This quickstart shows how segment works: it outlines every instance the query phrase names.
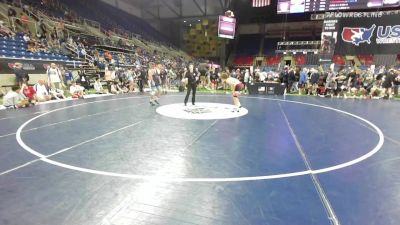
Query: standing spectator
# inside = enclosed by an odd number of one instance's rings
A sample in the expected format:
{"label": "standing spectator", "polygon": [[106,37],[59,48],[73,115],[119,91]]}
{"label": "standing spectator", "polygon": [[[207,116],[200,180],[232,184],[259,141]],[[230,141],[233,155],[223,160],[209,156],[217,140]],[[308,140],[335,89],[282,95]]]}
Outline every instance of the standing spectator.
{"label": "standing spectator", "polygon": [[150,97],[149,102],[153,107],[155,104],[159,104],[158,100],[159,98],[159,89],[158,91],[159,85],[157,88],[157,83],[160,84],[162,82],[158,80],[159,76],[156,75],[157,71],[156,65],[154,63],[150,63],[149,65],[150,69],[148,71],[148,75],[147,77],[148,81],[148,85],[151,90],[151,94]]}
{"label": "standing spectator", "polygon": [[211,89],[216,91],[218,87],[218,82],[219,78],[218,73],[219,69],[217,68],[212,68],[211,74],[210,75]]}
{"label": "standing spectator", "polygon": [[299,94],[303,94],[304,92],[304,90],[308,80],[308,72],[307,68],[302,68],[304,69],[300,72],[300,76],[298,84],[299,92]]}
{"label": "standing spectator", "polygon": [[288,77],[287,92],[288,93],[290,93],[291,92],[296,81],[295,70],[296,69],[292,68],[289,70]]}
{"label": "standing spectator", "polygon": [[8,16],[11,21],[12,17],[16,17],[17,14],[14,8],[10,5],[8,7]]}
{"label": "standing spectator", "polygon": [[394,95],[397,96],[399,95],[400,79],[400,71],[398,70],[393,82],[394,86],[393,87]]}
{"label": "standing spectator", "polygon": [[16,76],[16,86],[17,84],[20,88],[21,87],[23,82],[27,82],[29,81],[29,77],[26,71],[24,70],[23,69],[23,64],[18,62],[14,64],[14,72]]}
{"label": "standing spectator", "polygon": [[288,89],[288,84],[289,72],[289,68],[287,65],[283,68],[285,69],[280,73],[280,79],[281,83],[285,84],[285,90],[287,93]]}
{"label": "standing spectator", "polygon": [[250,74],[249,69],[247,69],[245,70],[244,79],[244,91],[247,92],[248,87],[251,81],[251,77]]}
{"label": "standing spectator", "polygon": [[310,94],[315,95],[317,94],[316,90],[317,92],[319,77],[320,79],[320,74],[319,74],[317,69],[313,68],[311,70],[310,80],[311,90],[309,93]]}
{"label": "standing spectator", "polygon": [[52,89],[53,88],[61,89],[62,83],[61,84],[62,78],[62,76],[59,69],[58,68],[55,63],[51,63],[51,64],[47,71],[48,81]]}
{"label": "standing spectator", "polygon": [[135,74],[132,68],[129,68],[127,72],[126,70],[127,81],[128,79],[128,84],[129,92],[134,92],[134,78]]}
{"label": "standing spectator", "polygon": [[384,99],[388,99],[392,97],[392,89],[394,81],[396,76],[395,75],[395,71],[392,69],[390,69],[387,73],[382,84],[382,88],[386,89],[385,90],[384,95]]}
{"label": "standing spectator", "polygon": [[42,18],[39,22],[39,26],[41,33],[41,35],[46,36],[47,34],[47,30],[46,26],[43,21]]}
{"label": "standing spectator", "polygon": [[138,82],[139,90],[142,94],[144,91],[144,89],[145,83],[147,79],[146,73],[145,69],[141,69],[140,65],[136,66],[137,73],[139,74],[138,77]]}
{"label": "standing spectator", "polygon": [[25,31],[29,31],[29,26],[28,28],[29,22],[29,17],[23,13],[21,13],[20,18],[21,24],[25,30]]}

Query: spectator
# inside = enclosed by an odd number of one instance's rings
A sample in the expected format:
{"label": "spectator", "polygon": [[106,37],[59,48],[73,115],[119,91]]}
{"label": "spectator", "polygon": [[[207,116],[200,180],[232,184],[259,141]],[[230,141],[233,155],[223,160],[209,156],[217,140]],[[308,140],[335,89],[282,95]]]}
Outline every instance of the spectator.
{"label": "spectator", "polygon": [[66,99],[65,94],[64,96],[64,91],[60,89],[54,88],[50,88],[49,92],[53,99],[54,97],[56,100],[65,99]]}
{"label": "spectator", "polygon": [[21,25],[22,25],[26,32],[27,31],[29,30],[28,24],[29,26],[29,17],[23,13],[21,13],[20,18]]}
{"label": "spectator", "polygon": [[320,78],[320,74],[317,72],[319,71],[314,68],[313,68],[309,71],[311,72],[310,79],[311,90],[308,94],[316,95],[317,94],[318,82]]}
{"label": "spectator", "polygon": [[43,21],[42,18],[39,22],[39,26],[41,33],[41,35],[46,36],[47,34],[47,30],[46,26]]}
{"label": "spectator", "polygon": [[14,86],[3,98],[3,106],[7,108],[23,108],[29,106],[29,100],[23,94],[21,91],[21,88],[18,86]]}
{"label": "spectator", "polygon": [[307,68],[303,68],[302,72],[301,70],[298,86],[299,90],[299,94],[303,94],[308,80],[308,74],[307,76],[308,70]]}
{"label": "spectator", "polygon": [[21,86],[21,90],[23,94],[27,97],[30,103],[35,104],[37,102],[37,98],[35,89],[31,86],[28,85],[27,82],[23,82]]}
{"label": "spectator", "polygon": [[70,87],[70,93],[73,99],[74,98],[85,98],[83,97],[84,95],[84,87],[83,87],[79,85],[74,81],[73,81]]}
{"label": "spectator", "polygon": [[51,64],[47,71],[48,81],[51,87],[51,88],[56,89],[61,89],[61,88],[63,85],[62,80],[62,76],[60,71],[56,65],[55,63],[51,63]]}
{"label": "spectator", "polygon": [[12,17],[16,17],[17,14],[14,8],[10,5],[8,7],[8,16],[11,21]]}
{"label": "spectator", "polygon": [[39,80],[37,84],[34,85],[34,89],[36,93],[37,101],[39,102],[43,102],[51,100],[51,96],[48,91],[48,88],[44,80]]}
{"label": "spectator", "polygon": [[118,84],[118,82],[114,81],[111,85],[111,93],[114,94],[122,94],[123,92],[123,91]]}
{"label": "spectator", "polygon": [[281,83],[284,83],[286,88],[286,91],[288,91],[288,85],[289,71],[289,67],[286,65],[280,75],[280,79]]}
{"label": "spectator", "polygon": [[78,70],[79,80],[80,85],[84,87],[87,90],[91,89],[90,88],[90,84],[89,79],[86,74],[84,69],[81,66],[81,70],[79,72]]}
{"label": "spectator", "polygon": [[15,36],[15,33],[8,28],[9,27],[4,26],[4,21],[1,20],[0,23],[0,36],[3,37],[7,37],[9,38]]}
{"label": "spectator", "polygon": [[99,78],[96,78],[96,80],[94,84],[94,88],[96,92],[96,94],[106,94],[107,92],[108,91],[104,90]]}
{"label": "spectator", "polygon": [[70,85],[72,83],[73,79],[73,75],[71,71],[71,69],[70,71],[67,67],[64,73],[64,84],[66,85]]}
{"label": "spectator", "polygon": [[[292,88],[296,85],[294,85],[296,81],[295,69],[293,68],[292,67],[289,71],[288,76],[287,93],[289,93],[294,89]],[[293,91],[298,91],[296,90],[295,90]]]}
{"label": "spectator", "polygon": [[16,78],[16,86],[17,84],[20,88],[21,87],[23,82],[27,82],[29,81],[29,77],[26,71],[24,70],[23,69],[23,64],[18,62],[14,64],[14,71]]}

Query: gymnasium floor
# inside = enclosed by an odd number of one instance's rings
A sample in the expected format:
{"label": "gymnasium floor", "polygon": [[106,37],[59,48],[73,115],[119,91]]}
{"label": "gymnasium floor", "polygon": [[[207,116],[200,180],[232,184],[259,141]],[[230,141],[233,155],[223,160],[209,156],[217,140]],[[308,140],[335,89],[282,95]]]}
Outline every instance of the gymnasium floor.
{"label": "gymnasium floor", "polygon": [[[321,98],[316,97],[266,96],[241,97],[241,101],[248,113],[239,117],[227,119],[197,120],[170,118],[157,113],[156,108],[149,105],[147,96],[133,95],[120,95],[43,105],[15,111],[7,110],[0,111],[0,225],[129,225],[190,224],[263,225],[327,225],[331,224],[354,225],[398,225],[400,220],[400,131],[400,103],[395,101]],[[197,102],[231,104],[231,97],[227,95],[197,95]],[[161,106],[183,102],[184,95],[168,94],[160,100]]]}

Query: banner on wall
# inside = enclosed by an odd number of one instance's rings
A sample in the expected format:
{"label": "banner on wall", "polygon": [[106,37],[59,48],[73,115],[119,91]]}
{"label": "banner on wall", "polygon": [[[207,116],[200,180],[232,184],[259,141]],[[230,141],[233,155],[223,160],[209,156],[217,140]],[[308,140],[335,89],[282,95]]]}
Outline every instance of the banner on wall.
{"label": "banner on wall", "polygon": [[400,10],[395,11],[377,12],[363,12],[329,13],[325,16],[325,20],[337,21],[335,25],[337,32],[337,39],[334,52],[341,55],[353,55],[376,54],[398,54],[400,51]]}
{"label": "banner on wall", "polygon": [[335,47],[337,42],[337,34],[338,26],[337,19],[325,19],[323,23],[323,28],[321,34],[321,43],[319,51],[319,61],[322,63],[330,63],[332,60],[335,51]]}
{"label": "banner on wall", "polygon": [[22,65],[23,70],[24,70],[29,74],[45,74],[47,70],[51,63],[55,63],[59,65],[65,66],[65,63],[56,62],[52,61],[36,61],[28,60],[8,59],[1,59],[0,62],[0,74],[13,74],[14,72],[15,64],[17,63],[21,63]]}

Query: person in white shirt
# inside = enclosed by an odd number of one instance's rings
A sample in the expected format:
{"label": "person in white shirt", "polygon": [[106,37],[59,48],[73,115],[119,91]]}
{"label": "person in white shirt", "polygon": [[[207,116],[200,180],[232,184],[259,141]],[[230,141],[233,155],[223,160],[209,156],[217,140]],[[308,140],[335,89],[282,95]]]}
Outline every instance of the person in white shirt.
{"label": "person in white shirt", "polygon": [[84,93],[83,90],[84,92],[84,87],[83,87],[79,85],[74,81],[74,83],[73,81],[70,87],[70,93],[72,96],[72,98],[83,98]]}
{"label": "person in white shirt", "polygon": [[42,102],[51,100],[51,96],[48,91],[47,87],[44,80],[39,80],[37,84],[34,85],[34,88],[36,92],[36,95],[38,102]]}
{"label": "person in white shirt", "polygon": [[3,106],[7,108],[23,108],[29,106],[29,99],[25,97],[21,91],[21,88],[17,86],[14,86],[3,98]]}
{"label": "person in white shirt", "polygon": [[24,34],[23,38],[25,42],[30,42],[30,38],[28,34]]}
{"label": "person in white shirt", "polygon": [[94,88],[96,92],[96,94],[106,94],[107,92],[108,91],[104,90],[99,78],[96,78],[96,80],[94,84]]}
{"label": "person in white shirt", "polygon": [[48,69],[47,71],[49,86],[50,84],[51,88],[56,88],[61,89],[61,86],[62,76],[60,71],[56,65],[57,64],[51,63],[51,65]]}

